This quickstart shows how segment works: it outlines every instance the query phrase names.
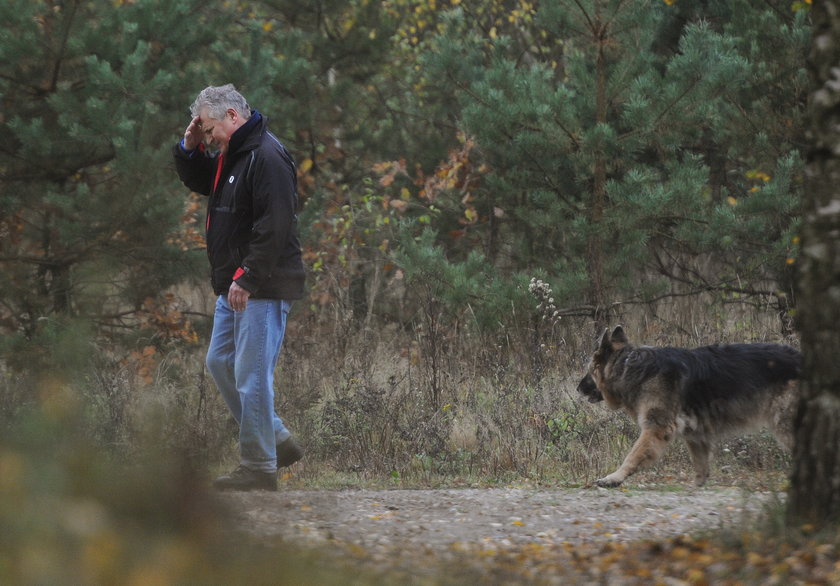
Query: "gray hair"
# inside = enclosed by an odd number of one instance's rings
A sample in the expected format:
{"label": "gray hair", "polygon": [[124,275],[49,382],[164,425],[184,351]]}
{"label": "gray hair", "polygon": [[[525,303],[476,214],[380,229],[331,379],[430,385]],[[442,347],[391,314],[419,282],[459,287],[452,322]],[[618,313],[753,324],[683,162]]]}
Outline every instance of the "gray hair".
{"label": "gray hair", "polygon": [[251,112],[246,100],[235,88],[233,84],[227,84],[222,86],[209,86],[200,92],[193,103],[190,108],[193,117],[200,115],[201,111],[206,109],[209,117],[215,120],[223,120],[228,109],[234,109],[242,118],[246,120],[250,118]]}

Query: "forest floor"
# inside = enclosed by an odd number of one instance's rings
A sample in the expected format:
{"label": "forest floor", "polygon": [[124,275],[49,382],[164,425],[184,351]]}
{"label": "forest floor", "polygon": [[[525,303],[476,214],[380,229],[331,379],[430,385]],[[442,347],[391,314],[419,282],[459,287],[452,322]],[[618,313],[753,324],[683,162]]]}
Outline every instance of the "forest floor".
{"label": "forest floor", "polygon": [[219,497],[233,513],[232,527],[238,533],[265,543],[284,543],[314,548],[353,562],[364,573],[345,583],[455,584],[459,583],[656,584],[763,583],[840,583],[840,564],[835,546],[813,545],[802,550],[759,540],[751,549],[748,537],[736,537],[730,546],[708,537],[711,533],[738,535],[771,507],[782,504],[783,493],[717,486],[702,489],[641,485],[625,489],[522,487],[395,490],[282,490],[278,492],[222,493]]}

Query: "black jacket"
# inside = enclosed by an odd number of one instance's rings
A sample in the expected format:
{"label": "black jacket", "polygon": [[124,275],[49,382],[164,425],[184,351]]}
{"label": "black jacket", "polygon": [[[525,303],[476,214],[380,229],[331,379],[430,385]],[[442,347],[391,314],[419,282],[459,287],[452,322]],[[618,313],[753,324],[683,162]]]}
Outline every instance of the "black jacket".
{"label": "black jacket", "polygon": [[304,274],[297,222],[296,168],[293,159],[286,149],[268,129],[266,119],[254,110],[248,121],[232,135],[221,171],[218,167],[219,155],[206,155],[202,148],[186,153],[180,144],[173,147],[176,169],[183,183],[191,190],[209,196],[206,224],[207,249],[211,267],[211,282],[215,294],[226,294],[233,280],[250,292],[252,298],[284,299],[290,300],[303,298]]}

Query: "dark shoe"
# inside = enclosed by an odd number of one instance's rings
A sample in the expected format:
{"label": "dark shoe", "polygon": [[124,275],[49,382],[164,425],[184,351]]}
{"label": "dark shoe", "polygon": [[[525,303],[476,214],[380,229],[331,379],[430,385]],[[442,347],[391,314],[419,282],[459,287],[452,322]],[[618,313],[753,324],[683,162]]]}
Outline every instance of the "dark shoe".
{"label": "dark shoe", "polygon": [[278,468],[287,467],[303,458],[304,453],[303,449],[290,437],[276,446],[277,466]]}
{"label": "dark shoe", "polygon": [[213,486],[218,490],[235,490],[239,491],[260,490],[277,491],[277,475],[273,472],[265,472],[252,470],[241,465],[230,474],[220,476],[214,480]]}

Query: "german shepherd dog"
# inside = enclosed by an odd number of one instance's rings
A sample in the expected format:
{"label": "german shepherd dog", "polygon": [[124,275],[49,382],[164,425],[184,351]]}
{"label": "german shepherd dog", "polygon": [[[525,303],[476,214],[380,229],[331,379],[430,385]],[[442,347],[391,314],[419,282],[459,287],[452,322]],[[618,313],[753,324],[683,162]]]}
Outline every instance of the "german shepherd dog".
{"label": "german shepherd dog", "polygon": [[798,381],[802,366],[802,355],[792,347],[774,344],[742,344],[714,345],[694,348],[631,346],[622,327],[618,325],[611,334],[605,331],[577,390],[593,403],[603,401],[612,410],[624,409],[641,427],[641,434],[619,468],[595,483],[602,487],[616,487],[641,468],[656,462],[670,441],[678,434],[686,440],[693,462],[696,486],[702,486],[709,477],[711,449],[717,440],[763,426],[768,426],[782,445],[790,451],[793,440],[793,421],[798,399]]}

